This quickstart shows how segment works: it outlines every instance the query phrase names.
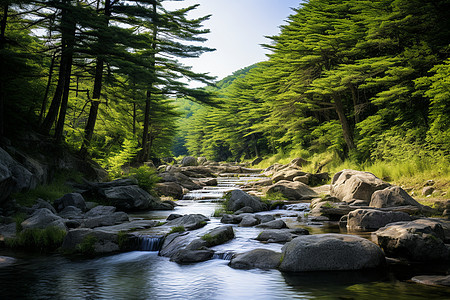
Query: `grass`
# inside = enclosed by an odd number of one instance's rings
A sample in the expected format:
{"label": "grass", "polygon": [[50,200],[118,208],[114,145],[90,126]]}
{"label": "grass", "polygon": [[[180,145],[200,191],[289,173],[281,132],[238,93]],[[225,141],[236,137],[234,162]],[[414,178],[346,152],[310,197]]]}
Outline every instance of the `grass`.
{"label": "grass", "polygon": [[172,227],[170,232],[167,234],[169,235],[173,233],[185,232],[186,231],[184,226],[174,226],[176,227]]}
{"label": "grass", "polygon": [[29,207],[33,205],[38,198],[44,199],[44,200],[52,202],[57,199],[68,193],[73,192],[73,188],[65,183],[69,180],[72,180],[77,182],[81,182],[81,173],[75,172],[58,172],[55,176],[54,180],[50,184],[38,185],[35,189],[24,192],[12,194],[12,198],[16,200],[18,204]]}
{"label": "grass", "polygon": [[46,252],[51,252],[57,249],[61,246],[66,235],[66,231],[62,229],[55,227],[48,227],[44,229],[27,229],[19,232],[15,238],[6,239],[6,245],[11,248],[15,248],[22,249],[29,251],[34,251],[43,253]]}

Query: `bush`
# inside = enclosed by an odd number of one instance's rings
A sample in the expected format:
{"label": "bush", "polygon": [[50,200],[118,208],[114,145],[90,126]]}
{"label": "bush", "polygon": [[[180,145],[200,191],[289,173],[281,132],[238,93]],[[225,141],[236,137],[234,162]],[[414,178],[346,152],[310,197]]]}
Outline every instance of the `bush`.
{"label": "bush", "polygon": [[5,242],[8,247],[41,252],[51,252],[59,248],[62,244],[66,234],[65,230],[55,227],[48,227],[44,229],[27,229],[22,231],[17,234],[16,238],[7,239]]}
{"label": "bush", "polygon": [[148,192],[152,192],[153,189],[155,185],[160,179],[161,178],[157,176],[157,173],[155,169],[145,165],[142,166],[138,168],[134,168],[130,169],[130,173],[129,173],[128,177],[135,178],[138,182],[139,187],[140,187]]}

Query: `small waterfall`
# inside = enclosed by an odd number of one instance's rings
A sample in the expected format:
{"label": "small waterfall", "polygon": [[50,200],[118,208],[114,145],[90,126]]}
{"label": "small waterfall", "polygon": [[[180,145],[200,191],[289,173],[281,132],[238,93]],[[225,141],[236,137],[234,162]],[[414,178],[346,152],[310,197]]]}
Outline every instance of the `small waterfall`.
{"label": "small waterfall", "polygon": [[153,237],[149,236],[139,236],[139,245],[138,249],[141,251],[159,251],[161,248],[163,244],[164,240],[164,236]]}
{"label": "small waterfall", "polygon": [[214,253],[213,258],[214,259],[231,260],[232,258],[235,253],[233,252],[221,252],[217,253]]}

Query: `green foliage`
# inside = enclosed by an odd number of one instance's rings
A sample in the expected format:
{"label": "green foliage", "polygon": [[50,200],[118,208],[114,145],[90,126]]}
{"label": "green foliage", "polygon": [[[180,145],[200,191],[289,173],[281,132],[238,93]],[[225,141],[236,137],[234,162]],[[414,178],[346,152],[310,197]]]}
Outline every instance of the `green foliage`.
{"label": "green foliage", "polygon": [[137,155],[140,149],[136,147],[138,143],[137,140],[130,139],[125,139],[122,145],[121,150],[111,156],[108,157],[103,160],[98,160],[102,167],[107,170],[110,178],[113,179],[119,178],[124,175],[124,171],[125,170],[121,169],[131,162]]}
{"label": "green foliage", "polygon": [[48,227],[44,229],[26,229],[19,232],[15,238],[7,239],[5,242],[8,247],[21,249],[30,251],[45,252],[51,252],[57,249],[62,245],[64,238],[66,234],[66,231],[56,227]]}
{"label": "green foliage", "polygon": [[152,192],[155,185],[160,179],[161,178],[157,176],[157,173],[155,169],[145,165],[142,166],[138,168],[131,168],[128,177],[135,178],[138,182],[139,187],[140,187],[148,192]]}
{"label": "green foliage", "polygon": [[170,232],[167,234],[169,235],[173,233],[185,232],[186,231],[184,226],[174,226],[176,227],[172,227]]}
{"label": "green foliage", "polygon": [[119,231],[118,236],[117,234],[119,249],[124,250],[127,248],[128,240],[129,240],[128,235],[127,233],[123,231]]}
{"label": "green foliage", "polygon": [[20,233],[21,232],[23,228],[21,224],[27,217],[28,216],[24,213],[17,213],[13,218],[16,225],[16,232]]}
{"label": "green foliage", "polygon": [[98,239],[93,234],[89,234],[83,239],[81,243],[79,243],[76,247],[76,251],[85,256],[91,256],[95,254],[95,244],[97,243]]}
{"label": "green foliage", "polygon": [[55,173],[53,180],[49,184],[39,185],[34,189],[25,192],[15,193],[12,197],[16,200],[18,204],[29,207],[33,205],[38,198],[51,202],[61,197],[65,194],[73,192],[73,187],[67,184],[67,181],[70,180],[77,182],[81,182],[81,174],[77,172],[69,171],[61,171]]}

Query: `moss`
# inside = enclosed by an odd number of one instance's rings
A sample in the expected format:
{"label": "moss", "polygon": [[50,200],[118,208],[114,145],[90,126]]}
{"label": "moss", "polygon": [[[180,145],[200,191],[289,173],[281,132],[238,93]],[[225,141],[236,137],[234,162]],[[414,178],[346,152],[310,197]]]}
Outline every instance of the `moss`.
{"label": "moss", "polygon": [[127,248],[128,242],[128,236],[126,232],[122,231],[121,230],[118,234],[118,245],[120,250],[123,250]]}
{"label": "moss", "polygon": [[95,254],[95,243],[99,240],[94,235],[90,234],[86,236],[81,243],[76,246],[76,251],[82,254],[87,256],[91,256]]}
{"label": "moss", "polygon": [[5,242],[8,247],[13,248],[24,249],[22,250],[41,252],[41,253],[54,251],[59,248],[62,244],[66,234],[66,231],[57,227],[48,227],[44,229],[26,229],[18,233],[15,238],[8,239],[7,238]]}
{"label": "moss", "polygon": [[168,235],[173,233],[182,232],[186,231],[184,226],[174,226],[176,227],[172,227],[170,233],[169,231]]}

